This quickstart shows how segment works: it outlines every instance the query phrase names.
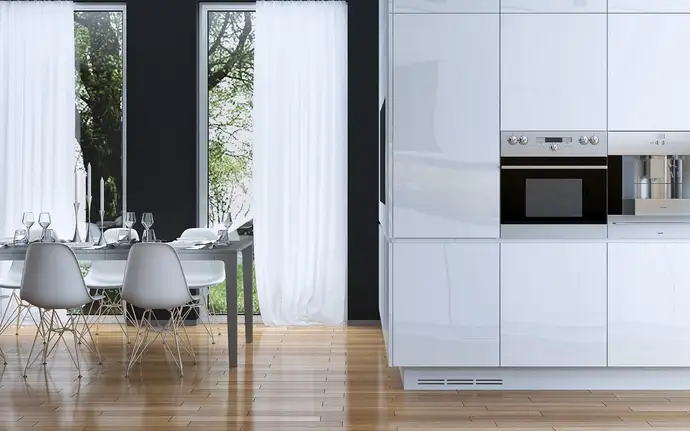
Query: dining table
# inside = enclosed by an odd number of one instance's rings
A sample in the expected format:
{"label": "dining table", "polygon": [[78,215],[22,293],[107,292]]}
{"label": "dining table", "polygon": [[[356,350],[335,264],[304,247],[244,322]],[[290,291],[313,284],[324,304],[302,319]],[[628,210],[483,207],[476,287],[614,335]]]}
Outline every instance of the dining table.
{"label": "dining table", "polygon": [[[227,334],[229,361],[229,367],[237,367],[238,361],[238,328],[237,299],[238,255],[242,255],[243,293],[245,316],[245,343],[253,343],[253,236],[240,236],[240,240],[221,245],[215,244],[173,246],[181,261],[223,261],[225,269],[225,274],[227,309]],[[73,244],[73,250],[78,260],[83,261],[127,260],[131,246],[112,246],[100,247],[81,244]],[[24,261],[28,246],[10,246],[0,247],[0,261]]]}

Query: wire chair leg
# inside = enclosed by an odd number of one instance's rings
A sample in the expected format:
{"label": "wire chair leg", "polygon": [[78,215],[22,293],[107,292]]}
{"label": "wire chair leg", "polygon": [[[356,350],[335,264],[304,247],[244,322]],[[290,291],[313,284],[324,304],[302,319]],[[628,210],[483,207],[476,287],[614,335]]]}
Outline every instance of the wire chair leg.
{"label": "wire chair leg", "polygon": [[[78,378],[81,379],[82,377],[80,362],[79,353],[79,334],[76,327],[76,319],[71,318],[70,321],[71,326],[71,330],[73,337],[75,351],[76,363],[78,371]],[[88,330],[90,335],[90,333],[87,326],[87,332]],[[99,356],[99,362],[100,360],[100,354]]]}

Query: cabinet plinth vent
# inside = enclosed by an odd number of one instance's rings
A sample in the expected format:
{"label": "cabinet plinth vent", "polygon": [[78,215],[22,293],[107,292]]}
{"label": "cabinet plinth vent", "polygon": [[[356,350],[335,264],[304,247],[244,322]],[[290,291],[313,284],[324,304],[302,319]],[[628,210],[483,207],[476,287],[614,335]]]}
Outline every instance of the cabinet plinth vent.
{"label": "cabinet plinth vent", "polygon": [[417,385],[421,387],[436,386],[450,386],[454,387],[481,386],[503,386],[503,379],[476,378],[417,378]]}

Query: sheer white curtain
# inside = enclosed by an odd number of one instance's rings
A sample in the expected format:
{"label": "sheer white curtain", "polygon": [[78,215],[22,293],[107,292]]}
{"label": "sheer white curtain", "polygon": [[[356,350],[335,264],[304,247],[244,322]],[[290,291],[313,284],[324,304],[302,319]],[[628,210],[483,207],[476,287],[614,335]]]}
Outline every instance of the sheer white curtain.
{"label": "sheer white curtain", "polygon": [[347,275],[347,4],[343,1],[258,1],[256,12],[255,68],[253,125],[254,129],[254,228],[257,289],[263,322],[270,325],[341,324],[345,318]]}
{"label": "sheer white curtain", "polygon": [[73,205],[75,192],[74,170],[77,155],[75,151],[75,54],[73,3],[65,1],[0,1],[0,237],[11,237],[15,229],[21,228],[22,211],[33,211],[37,221],[39,212],[50,212],[53,227],[62,238],[72,238],[74,225]]}

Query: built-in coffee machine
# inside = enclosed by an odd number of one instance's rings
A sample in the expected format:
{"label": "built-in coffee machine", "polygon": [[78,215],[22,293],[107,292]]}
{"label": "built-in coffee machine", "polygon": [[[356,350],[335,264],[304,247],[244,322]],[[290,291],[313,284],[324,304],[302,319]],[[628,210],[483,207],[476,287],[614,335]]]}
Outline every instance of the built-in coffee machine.
{"label": "built-in coffee machine", "polygon": [[609,216],[690,216],[690,183],[684,187],[684,178],[690,179],[690,133],[609,133],[608,186]]}

